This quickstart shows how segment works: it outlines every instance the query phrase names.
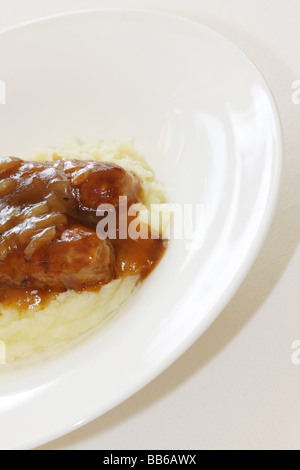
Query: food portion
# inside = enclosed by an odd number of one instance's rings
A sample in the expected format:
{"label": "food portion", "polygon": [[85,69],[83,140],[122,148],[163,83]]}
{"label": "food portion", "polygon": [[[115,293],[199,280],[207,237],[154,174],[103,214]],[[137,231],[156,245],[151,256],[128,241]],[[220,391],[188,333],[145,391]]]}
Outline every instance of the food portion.
{"label": "food portion", "polygon": [[[57,319],[57,313],[53,313],[54,306],[59,313],[61,300],[67,310],[71,300],[91,300],[92,296],[105,297],[105,292],[120,289],[122,283],[127,285],[129,296],[136,284],[150,273],[162,257],[168,243],[157,233],[153,239],[150,225],[144,229],[150,237],[133,239],[129,235],[128,226],[132,219],[127,212],[133,204],[142,203],[149,207],[152,202],[163,202],[161,188],[154,180],[151,172],[129,144],[126,148],[130,151],[124,155],[117,144],[106,145],[96,144],[94,148],[79,146],[47,152],[38,156],[38,160],[25,161],[19,158],[11,157],[0,160],[0,339],[13,345],[11,352],[12,359],[27,357],[36,349],[42,350],[48,347],[49,339],[37,339],[25,354],[21,345],[24,338],[17,344],[18,334],[22,339],[27,330],[21,331],[22,326],[31,321],[38,334],[40,326],[45,327],[45,314],[52,327]],[[60,319],[61,339],[53,339],[49,342],[57,345],[75,337],[91,328],[90,321],[83,322],[71,333],[64,330],[65,316],[71,329],[76,323],[76,311],[73,326],[71,312]],[[100,237],[96,227],[104,216],[96,212],[100,206],[114,209],[116,217],[115,233]],[[124,222],[124,210],[120,206],[120,201],[126,199],[126,237],[119,226],[122,214]],[[114,302],[104,308],[106,316],[116,308]],[[99,303],[99,321],[103,320]],[[15,339],[12,334],[14,330],[18,332]],[[121,304],[127,295],[121,295]],[[96,316],[93,311],[89,318]]]}
{"label": "food portion", "polygon": [[6,246],[11,251],[0,264],[0,283],[6,287],[6,298],[8,297],[10,286],[35,290],[36,296],[36,290],[40,290],[40,295],[43,296],[43,291],[62,292],[69,289],[79,290],[98,285],[106,284],[115,278],[114,255],[111,244],[106,240],[100,240],[94,231],[81,225],[64,226],[60,224],[40,231],[37,230],[25,248],[18,238],[13,246],[10,241]]}
{"label": "food portion", "polygon": [[141,185],[138,178],[116,165],[99,162],[81,162],[76,160],[49,162],[25,162],[16,158],[8,158],[0,161],[0,284],[37,289],[61,291],[69,289],[81,290],[85,288],[107,283],[116,277],[114,250],[109,240],[102,240],[97,237],[95,227],[99,219],[96,215],[99,204],[110,204],[117,208],[120,196],[126,196],[130,204],[141,200]]}
{"label": "food portion", "polygon": [[[145,240],[131,243],[126,240],[118,240],[117,235],[113,245],[109,239],[100,239],[96,233],[96,226],[100,219],[97,215],[97,209],[100,205],[107,204],[118,210],[120,196],[126,197],[128,207],[135,203],[142,201],[141,183],[137,177],[115,164],[91,161],[71,160],[67,161],[59,160],[52,162],[31,162],[12,157],[0,161],[0,287],[5,285],[7,300],[10,286],[29,289],[33,289],[36,299],[36,289],[40,290],[41,297],[45,292],[62,292],[69,289],[80,290],[105,284],[122,274],[122,267],[134,266],[134,273],[141,274],[146,265],[153,267],[166,245],[161,239],[152,240],[152,251]],[[122,259],[120,263],[120,252]]]}

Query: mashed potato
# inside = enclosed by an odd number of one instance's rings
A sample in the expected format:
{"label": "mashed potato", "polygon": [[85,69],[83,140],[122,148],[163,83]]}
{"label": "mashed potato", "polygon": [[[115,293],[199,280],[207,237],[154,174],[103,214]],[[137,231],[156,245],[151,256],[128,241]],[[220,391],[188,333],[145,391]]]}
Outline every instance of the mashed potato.
{"label": "mashed potato", "polygon": [[[102,287],[99,293],[88,292],[78,293],[71,291],[60,294],[43,309],[37,308],[30,308],[27,312],[21,313],[13,308],[1,309],[0,322],[0,340],[6,345],[6,362],[10,362],[20,359],[26,359],[46,350],[53,350],[66,344],[93,328],[118,309],[129,297],[139,284],[139,276],[134,275],[115,280]],[[112,143],[108,144],[96,142],[88,145],[69,144],[62,148],[43,150],[34,155],[33,160],[55,160],[58,156],[67,159],[97,160],[115,163],[127,170],[132,170],[142,181],[146,207],[150,212],[151,204],[162,204],[166,201],[162,185],[156,182],[153,173],[144,160],[136,151],[131,143]]]}

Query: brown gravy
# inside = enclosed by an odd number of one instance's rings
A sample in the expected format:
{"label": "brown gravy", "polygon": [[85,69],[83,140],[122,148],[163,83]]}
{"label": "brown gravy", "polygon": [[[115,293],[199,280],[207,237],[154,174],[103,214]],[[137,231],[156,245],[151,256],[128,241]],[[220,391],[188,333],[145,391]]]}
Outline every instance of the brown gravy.
{"label": "brown gravy", "polygon": [[[98,240],[96,236],[96,225],[98,221],[95,214],[96,207],[103,202],[117,204],[117,196],[126,195],[130,203],[143,202],[143,196],[138,178],[115,165],[103,164],[99,162],[41,162],[33,163],[11,158],[0,162],[0,303],[4,307],[15,307],[21,313],[32,307],[45,308],[52,299],[62,292],[72,289],[80,293],[89,290],[96,291],[110,281],[127,275],[139,274],[143,280],[148,276],[162,258],[167,246],[167,241],[160,238],[152,239]],[[48,201],[48,209],[35,217],[30,226],[30,211],[35,206],[41,212],[39,204]],[[32,254],[30,248],[31,239],[39,237],[42,232],[42,246],[37,245]],[[49,228],[35,223],[50,215],[51,222]],[[89,262],[94,257],[89,271],[83,269],[84,261]],[[96,261],[103,266],[103,272],[96,272]],[[16,209],[19,215],[11,215],[11,211]],[[80,232],[82,238],[78,241],[75,236]],[[26,229],[29,234],[32,228],[31,238],[26,235]],[[69,230],[72,236],[66,236]],[[73,254],[73,265],[70,259]],[[107,244],[102,247],[100,243]]]}

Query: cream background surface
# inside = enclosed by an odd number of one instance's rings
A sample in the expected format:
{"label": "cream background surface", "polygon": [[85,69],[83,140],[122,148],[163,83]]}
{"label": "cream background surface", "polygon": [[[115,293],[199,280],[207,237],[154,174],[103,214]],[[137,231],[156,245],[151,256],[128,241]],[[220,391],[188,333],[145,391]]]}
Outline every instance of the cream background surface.
{"label": "cream background surface", "polygon": [[196,20],[222,33],[243,50],[260,70],[271,87],[281,115],[285,141],[283,175],[279,204],[271,230],[253,267],[240,289],[212,327],[171,367],[144,389],[116,408],[88,425],[42,447],[44,449],[300,449],[300,367],[292,363],[292,343],[300,338],[300,245],[300,134],[299,129],[300,105],[292,104],[293,82],[300,79],[300,32],[299,28],[300,4],[298,0],[161,0],[39,0],[9,0],[0,0],[0,29],[43,16],[81,9],[113,7],[143,8],[174,13]]}

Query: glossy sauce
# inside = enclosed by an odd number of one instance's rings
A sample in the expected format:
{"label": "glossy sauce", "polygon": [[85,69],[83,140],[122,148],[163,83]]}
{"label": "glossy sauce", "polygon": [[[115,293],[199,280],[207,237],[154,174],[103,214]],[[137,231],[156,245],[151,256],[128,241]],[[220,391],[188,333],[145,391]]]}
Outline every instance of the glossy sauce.
{"label": "glossy sauce", "polygon": [[28,310],[29,308],[33,308],[37,307],[40,309],[44,309],[48,305],[50,301],[56,297],[58,293],[50,290],[34,289],[27,289],[25,288],[0,285],[0,302],[3,308],[12,308],[16,309],[21,313]]}
{"label": "glossy sauce", "polygon": [[121,277],[125,275],[140,274],[142,280],[148,276],[158,263],[162,257],[167,245],[167,241],[160,239],[140,239],[134,240],[129,238],[126,240],[117,240],[112,242],[115,254],[115,264],[117,276]]}
{"label": "glossy sauce", "polygon": [[80,293],[89,290],[97,291],[106,283],[126,275],[139,274],[144,280],[156,266],[166,250],[167,242],[159,238],[151,239],[99,240],[96,234],[96,226],[99,220],[96,214],[96,209],[100,203],[110,203],[118,210],[118,196],[127,196],[129,204],[144,201],[139,178],[115,165],[96,162],[69,161],[47,162],[24,162],[18,159],[12,158],[0,162],[0,303],[5,307],[15,307],[21,313],[31,307],[45,308],[52,299],[59,293],[72,289]]}

